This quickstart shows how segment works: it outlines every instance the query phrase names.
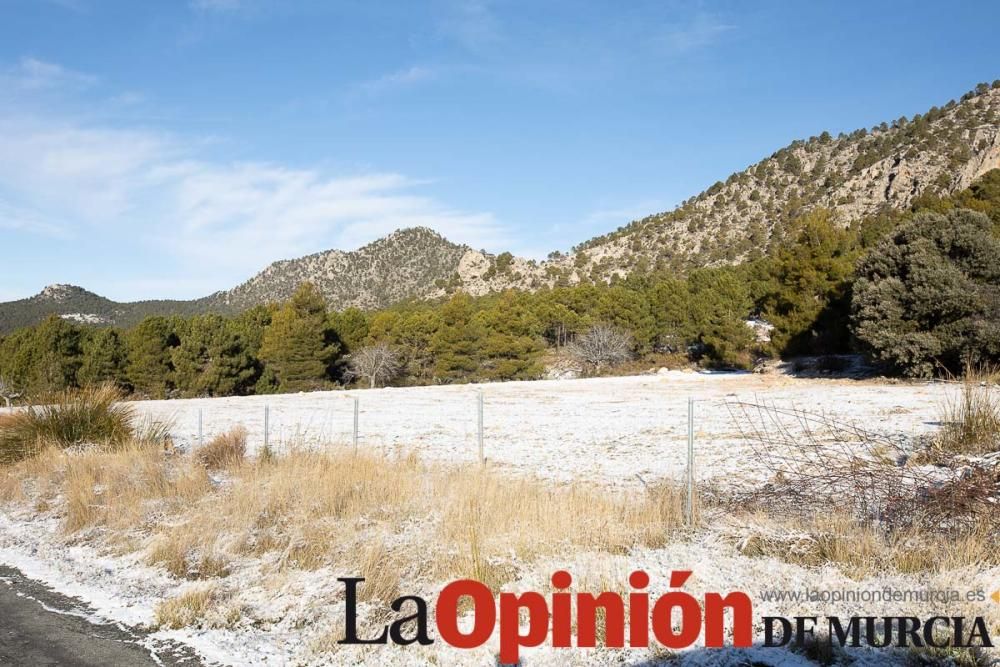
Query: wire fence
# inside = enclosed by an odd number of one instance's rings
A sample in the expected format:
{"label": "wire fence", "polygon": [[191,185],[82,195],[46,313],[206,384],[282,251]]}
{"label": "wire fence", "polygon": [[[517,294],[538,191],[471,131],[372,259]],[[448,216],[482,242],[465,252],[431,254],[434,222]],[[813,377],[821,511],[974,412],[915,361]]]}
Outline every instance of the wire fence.
{"label": "wire fence", "polygon": [[[592,397],[586,392],[518,392],[502,385],[501,391],[491,387],[447,387],[373,390],[233,398],[138,402],[136,406],[143,415],[169,424],[175,447],[191,450],[240,425],[248,430],[248,451],[339,446],[402,455],[414,452],[427,459],[459,464],[478,464],[561,481],[589,481],[629,486],[639,484],[642,479],[670,479],[693,494],[699,467],[694,463],[700,449],[707,453],[705,471],[718,469],[714,448],[696,446],[700,436],[720,443],[719,436],[735,431],[716,423],[727,416],[723,401],[696,400],[693,396],[621,395],[612,386]],[[698,419],[712,423],[708,429]]]}
{"label": "wire fence", "polygon": [[692,520],[699,481],[720,475],[731,481],[753,482],[759,472],[747,465],[740,427],[732,421],[733,397],[699,397],[691,393],[648,391],[636,394],[605,385],[596,393],[590,385],[559,386],[559,392],[519,391],[511,386],[410,388],[180,401],[138,402],[140,411],[170,424],[175,445],[184,449],[195,448],[239,425],[248,430],[250,453],[265,447],[277,451],[298,448],[351,447],[355,451],[372,451],[403,456],[414,452],[426,459],[453,464],[476,464],[559,481],[589,481],[626,487],[667,480],[685,490],[685,515]]}
{"label": "wire fence", "polygon": [[913,436],[937,428],[941,405],[957,387],[943,384],[909,385],[775,381],[749,375],[676,374],[665,377],[653,376],[572,381],[398,388],[241,397],[135,402],[140,416],[168,424],[173,442],[180,449],[194,449],[240,425],[247,430],[250,455],[265,447],[277,451],[300,448],[347,447],[359,452],[378,452],[396,457],[414,453],[426,460],[462,465],[482,465],[546,479],[639,487],[648,481],[668,480],[686,489],[688,515],[693,514],[693,495],[706,482],[748,487],[765,484],[773,472],[760,463],[760,448],[748,442],[747,428],[734,413],[734,406],[768,403],[774,414],[796,420],[805,412],[818,418],[854,419],[879,432]]}

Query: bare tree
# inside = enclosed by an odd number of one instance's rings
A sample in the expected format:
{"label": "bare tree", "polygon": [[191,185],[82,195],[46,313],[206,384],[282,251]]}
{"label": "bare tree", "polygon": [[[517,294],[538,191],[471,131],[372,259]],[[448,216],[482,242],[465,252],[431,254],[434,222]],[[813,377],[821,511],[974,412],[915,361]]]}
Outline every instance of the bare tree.
{"label": "bare tree", "polygon": [[362,347],[352,354],[349,359],[349,372],[352,377],[359,377],[368,379],[370,388],[374,388],[391,380],[399,374],[402,365],[397,351],[384,343]]}
{"label": "bare tree", "polygon": [[574,341],[569,348],[571,355],[579,361],[589,365],[598,370],[607,365],[617,365],[632,358],[632,336],[627,332],[610,325],[599,324],[594,326]]}
{"label": "bare tree", "polygon": [[21,396],[21,393],[16,391],[13,384],[4,377],[0,375],[0,399],[3,399],[7,408],[10,408],[13,400]]}

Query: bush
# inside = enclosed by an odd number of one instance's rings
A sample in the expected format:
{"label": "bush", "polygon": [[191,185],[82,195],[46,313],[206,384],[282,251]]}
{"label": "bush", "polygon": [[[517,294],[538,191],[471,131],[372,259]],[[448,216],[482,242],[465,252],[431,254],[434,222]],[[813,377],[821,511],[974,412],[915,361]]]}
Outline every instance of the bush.
{"label": "bush", "polygon": [[995,363],[1000,361],[1000,240],[993,236],[991,219],[980,213],[957,208],[944,215],[927,212],[919,214],[872,250],[859,264],[852,299],[852,325],[857,338],[868,347],[875,358],[910,376],[929,376],[937,371],[960,372],[964,361],[971,360],[975,363]]}
{"label": "bush", "polygon": [[243,426],[238,426],[225,433],[217,436],[208,443],[197,449],[194,454],[196,460],[208,470],[218,470],[232,467],[242,462],[246,453],[247,431]]}
{"label": "bush", "polygon": [[54,446],[62,449],[83,444],[93,444],[107,447],[118,448],[132,441],[139,440],[146,442],[161,440],[165,437],[165,428],[161,425],[144,426],[137,420],[133,407],[123,403],[121,390],[111,384],[79,390],[68,390],[55,394],[45,405],[29,407],[6,417],[0,424],[0,464],[13,463],[28,457],[47,446]]}
{"label": "bush", "polygon": [[577,361],[590,367],[597,371],[606,366],[614,366],[625,362],[632,358],[633,350],[633,339],[630,333],[609,325],[600,324],[592,327],[578,338],[569,348],[569,352]]}

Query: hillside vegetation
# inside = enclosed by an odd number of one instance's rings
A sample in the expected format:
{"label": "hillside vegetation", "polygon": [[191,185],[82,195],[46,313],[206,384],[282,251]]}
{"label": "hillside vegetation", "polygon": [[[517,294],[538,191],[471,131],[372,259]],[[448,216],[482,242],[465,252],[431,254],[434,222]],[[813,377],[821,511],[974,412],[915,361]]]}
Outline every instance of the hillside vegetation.
{"label": "hillside vegetation", "polygon": [[[459,292],[438,301],[409,301],[381,311],[329,310],[319,289],[307,281],[282,305],[256,306],[237,315],[149,316],[130,328],[88,326],[54,316],[0,339],[0,375],[28,395],[109,381],[142,396],[213,396],[316,389],[354,381],[351,356],[373,348],[393,351],[393,374],[379,380],[403,385],[541,378],[549,356],[571,357],[592,372],[694,362],[711,367],[748,368],[761,356],[868,352],[889,371],[912,375],[961,372],[964,363],[1000,363],[1000,170],[993,170],[968,189],[949,197],[922,196],[906,211],[874,215],[843,226],[834,212],[819,208],[789,223],[784,240],[760,258],[740,264],[694,269],[682,277],[668,270],[639,272],[611,282],[472,296]],[[768,342],[756,338],[746,319],[755,313],[775,325]],[[582,347],[601,339],[611,347]]]}
{"label": "hillside vegetation", "polygon": [[450,242],[428,228],[404,229],[351,252],[333,250],[275,263],[240,286],[192,301],[154,301],[115,303],[75,286],[55,285],[28,299],[0,304],[0,333],[37,323],[53,313],[79,322],[132,326],[148,315],[235,314],[253,306],[286,301],[303,282],[312,282],[331,308],[381,309],[409,299],[435,299],[461,291],[476,297],[512,288],[529,290],[584,284],[606,283],[636,273],[672,271],[679,275],[699,266],[716,266],[760,259],[783,243],[797,220],[810,211],[827,210],[839,226],[891,211],[906,211],[922,197],[952,195],[965,189],[989,170],[1000,167],[1000,80],[991,85],[981,84],[960,99],[911,117],[833,137],[827,132],[793,143],[747,169],[729,176],[671,211],[652,215],[576,246],[571,253],[552,252],[547,261],[537,262],[502,253],[494,255]]}

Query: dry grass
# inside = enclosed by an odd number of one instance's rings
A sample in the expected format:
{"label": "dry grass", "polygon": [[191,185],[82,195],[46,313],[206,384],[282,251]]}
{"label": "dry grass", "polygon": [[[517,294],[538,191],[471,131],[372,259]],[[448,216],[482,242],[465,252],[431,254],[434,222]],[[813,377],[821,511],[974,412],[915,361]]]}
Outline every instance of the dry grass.
{"label": "dry grass", "polygon": [[398,581],[379,581],[388,570],[409,577],[473,576],[496,588],[515,576],[518,564],[568,549],[589,549],[621,554],[636,546],[659,546],[666,542],[670,530],[682,526],[680,494],[666,488],[632,497],[573,485],[557,487],[527,480],[510,479],[475,468],[444,468],[425,465],[413,458],[398,460],[340,451],[330,453],[294,452],[267,462],[248,462],[233,472],[235,481],[225,494],[213,494],[161,536],[150,559],[185,577],[193,573],[183,571],[192,554],[219,559],[274,554],[279,568],[314,569],[336,563],[348,563],[360,576],[371,575],[371,595],[390,597]]}
{"label": "dry grass", "polygon": [[[905,664],[909,667],[937,667],[941,666],[954,667],[992,667],[996,665],[995,658],[991,656],[984,650],[977,647],[971,648],[963,648],[949,647],[943,648],[925,647],[917,648],[913,647],[908,650]],[[940,639],[947,639],[945,636]]]}
{"label": "dry grass", "polygon": [[946,403],[942,411],[941,420],[943,427],[921,458],[936,463],[944,463],[956,455],[980,456],[1000,450],[1000,389],[993,383],[993,373],[985,371],[969,371],[964,378],[959,395]]}
{"label": "dry grass", "polygon": [[[226,577],[235,566],[249,558],[261,563],[272,574],[330,566],[340,574],[366,577],[360,592],[362,600],[391,601],[398,593],[401,580],[426,583],[471,576],[498,590],[538,558],[582,550],[622,554],[635,547],[661,547],[683,524],[681,492],[665,485],[637,493],[507,478],[480,468],[425,465],[415,457],[396,459],[341,450],[326,452],[295,451],[266,460],[229,461],[230,480],[215,487],[197,456],[180,456],[151,446],[133,445],[115,450],[46,448],[33,457],[5,469],[0,477],[0,498],[32,503],[62,515],[66,532],[102,529],[102,543],[118,550],[144,549],[148,563],[161,566],[179,578],[209,580]],[[177,602],[164,610],[164,619],[177,617],[192,601]]]}
{"label": "dry grass", "polygon": [[161,602],[155,610],[155,624],[157,628],[178,629],[195,625],[200,622],[211,608],[215,591],[215,587],[211,585],[200,585],[177,596]]}
{"label": "dry grass", "polygon": [[773,557],[803,566],[835,565],[853,579],[891,571],[905,573],[950,571],[958,568],[1000,565],[1000,553],[994,548],[1000,532],[996,501],[1000,487],[1000,468],[969,466],[955,454],[981,451],[995,434],[993,420],[1000,412],[990,390],[971,374],[958,401],[951,406],[947,425],[937,439],[935,459],[942,467],[927,466],[927,455],[915,456],[898,439],[851,424],[838,423],[822,415],[764,405],[741,405],[733,414],[761,465],[773,474],[769,482],[752,490],[734,495],[727,503],[734,514],[744,517],[742,525],[732,531],[738,547],[745,555]]}
{"label": "dry grass", "polygon": [[833,564],[851,579],[860,579],[889,572],[912,573],[945,572],[967,567],[984,568],[1000,565],[1000,555],[995,548],[995,537],[988,529],[968,531],[951,538],[914,528],[899,532],[887,533],[873,526],[858,523],[853,516],[831,513],[815,517],[812,521],[783,521],[761,514],[741,517],[738,528],[731,530],[739,552],[752,557],[772,557],[787,562],[809,567]]}
{"label": "dry grass", "polygon": [[71,533],[94,527],[103,527],[124,531],[147,529],[157,525],[163,517],[189,507],[212,489],[211,483],[204,469],[178,457],[171,456],[158,447],[142,443],[133,443],[114,451],[90,449],[76,451],[47,447],[33,457],[0,471],[0,500],[29,500],[61,508],[66,531]]}
{"label": "dry grass", "polygon": [[137,441],[162,443],[168,430],[164,424],[142,423],[137,417],[132,407],[121,402],[123,398],[122,391],[113,385],[108,384],[79,390],[66,390],[46,398],[42,405],[30,407],[5,416],[0,424],[0,464],[10,464],[32,456],[47,447],[67,448],[85,444],[109,448],[121,447]]}
{"label": "dry grass", "polygon": [[217,436],[208,443],[198,448],[194,453],[195,459],[208,470],[218,470],[232,468],[239,465],[245,459],[248,434],[246,428],[242,426],[233,427],[229,432]]}

